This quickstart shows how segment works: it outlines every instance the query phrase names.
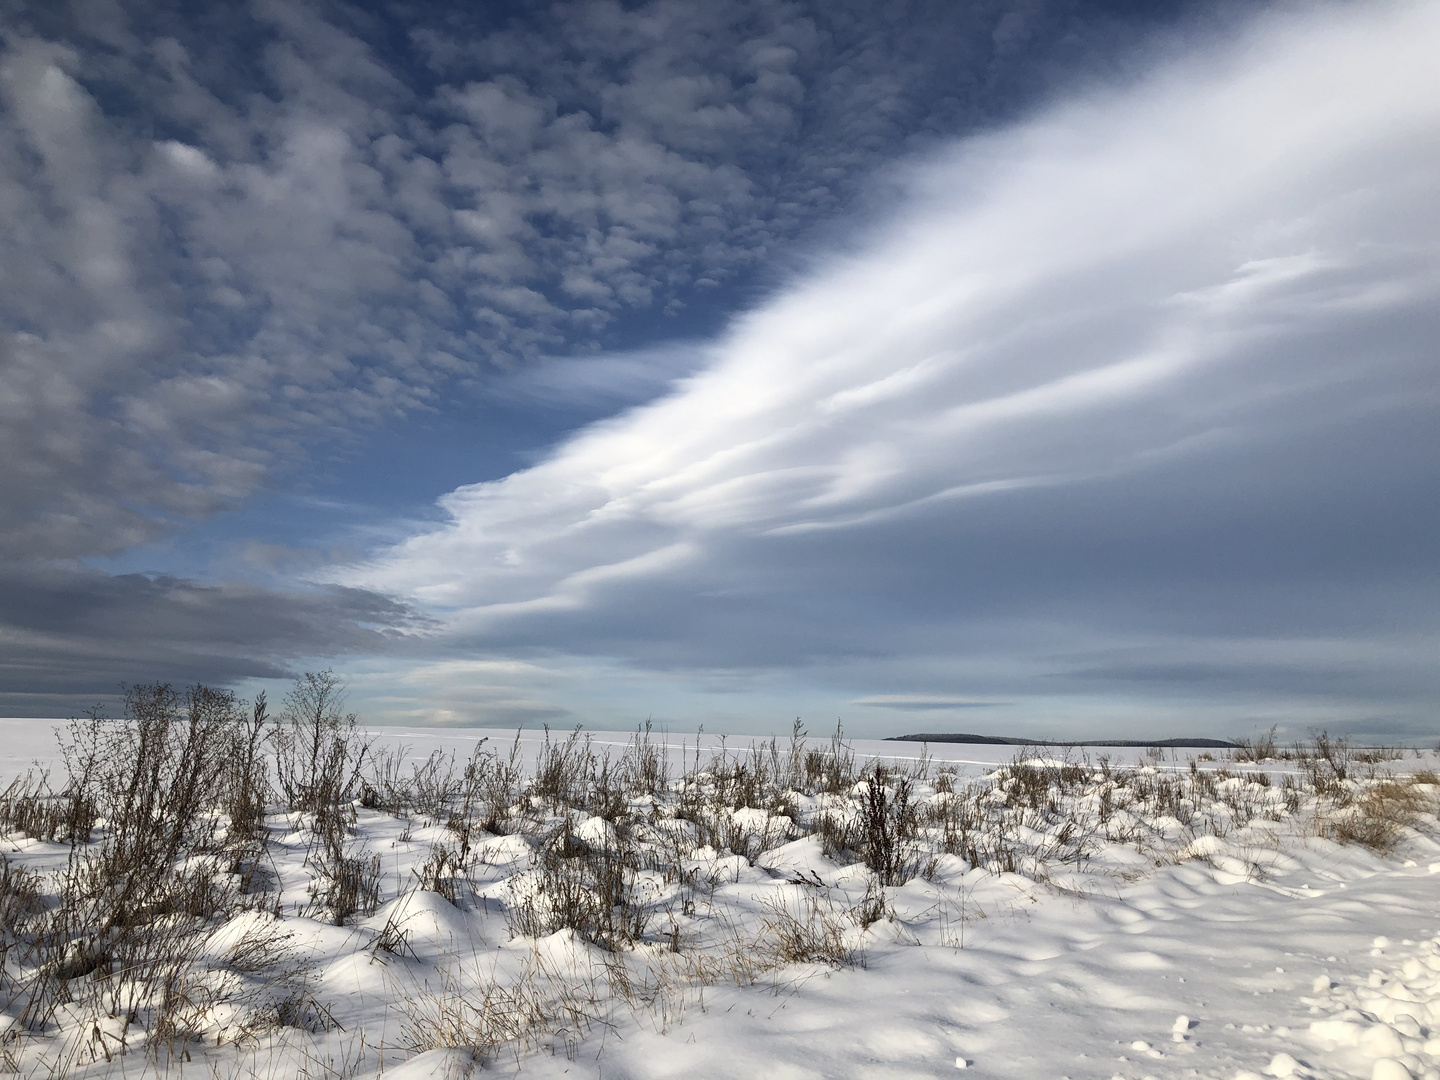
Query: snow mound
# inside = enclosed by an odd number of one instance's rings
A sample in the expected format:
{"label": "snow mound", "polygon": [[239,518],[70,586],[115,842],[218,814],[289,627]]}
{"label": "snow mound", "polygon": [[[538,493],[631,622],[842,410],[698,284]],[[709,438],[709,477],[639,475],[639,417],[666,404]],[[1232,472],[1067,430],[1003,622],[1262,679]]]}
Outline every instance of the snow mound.
{"label": "snow mound", "polygon": [[386,904],[370,922],[376,930],[389,924],[404,938],[414,951],[453,952],[463,945],[473,946],[475,935],[465,915],[439,893],[420,890],[414,890]]}
{"label": "snow mound", "polygon": [[386,1080],[464,1080],[475,1072],[477,1064],[474,1054],[468,1050],[443,1048],[428,1051],[410,1058],[399,1065],[387,1068],[382,1075]]}

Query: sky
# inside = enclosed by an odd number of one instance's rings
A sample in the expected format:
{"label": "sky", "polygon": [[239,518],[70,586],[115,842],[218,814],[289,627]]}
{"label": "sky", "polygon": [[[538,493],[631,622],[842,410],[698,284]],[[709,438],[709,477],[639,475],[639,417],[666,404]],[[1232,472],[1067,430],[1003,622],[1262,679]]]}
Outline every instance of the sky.
{"label": "sky", "polygon": [[294,673],[333,667],[371,723],[731,730],[845,729],[862,737],[961,730],[1059,739],[1336,731],[1415,742],[1440,736],[1440,68],[1440,7],[1417,0],[1346,4],[1048,0],[458,4],[0,2],[0,715],[56,717],[115,702],[122,683],[165,681],[279,693]]}

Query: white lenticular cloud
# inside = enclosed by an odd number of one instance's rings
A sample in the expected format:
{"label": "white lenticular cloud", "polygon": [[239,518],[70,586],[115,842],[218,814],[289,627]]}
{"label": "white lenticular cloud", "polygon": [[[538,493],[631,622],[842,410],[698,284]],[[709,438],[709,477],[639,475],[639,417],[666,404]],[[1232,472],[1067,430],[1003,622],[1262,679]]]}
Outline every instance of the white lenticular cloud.
{"label": "white lenticular cloud", "polygon": [[[725,666],[745,649],[698,635],[693,656],[675,654],[679,609],[722,595],[732,611],[768,619],[775,596],[853,589],[874,630],[846,646],[872,655],[911,645],[918,622],[953,646],[984,604],[886,606],[887,591],[950,582],[944,539],[989,529],[997,508],[1034,507],[1039,526],[1064,534],[1063,495],[1128,475],[1158,491],[1186,484],[1197,506],[1232,507],[1235,491],[1295,492],[1279,462],[1332,430],[1385,432],[1416,409],[1435,411],[1435,342],[1440,340],[1440,7],[1406,3],[1312,9],[1259,22],[1239,45],[1177,65],[1125,90],[1098,92],[1008,130],[969,140],[917,169],[900,210],[846,255],[819,260],[813,272],[743,319],[710,348],[709,364],[661,399],[581,432],[535,467],[445,496],[448,524],[405,541],[354,572],[354,583],[414,597],[445,615],[458,641],[542,641],[548,648],[666,665]],[[1108,598],[1131,615],[1087,630],[1076,609],[1030,610],[1054,651],[1057,623],[1099,636],[1139,632],[1174,613],[1154,593]],[[1132,532],[1152,536],[1180,587],[1191,555],[1181,528],[1138,514]],[[1007,579],[1021,595],[1029,568],[1003,557],[1005,526],[993,526],[992,569],[1003,610]],[[808,602],[786,624],[791,635],[827,639],[834,606]],[[1425,468],[1412,444],[1387,458],[1398,473]],[[1305,636],[1298,624],[1263,629],[1270,642]],[[1297,521],[1329,497],[1298,495]],[[956,687],[868,688],[953,694]],[[1232,471],[1253,450],[1257,471]]]}

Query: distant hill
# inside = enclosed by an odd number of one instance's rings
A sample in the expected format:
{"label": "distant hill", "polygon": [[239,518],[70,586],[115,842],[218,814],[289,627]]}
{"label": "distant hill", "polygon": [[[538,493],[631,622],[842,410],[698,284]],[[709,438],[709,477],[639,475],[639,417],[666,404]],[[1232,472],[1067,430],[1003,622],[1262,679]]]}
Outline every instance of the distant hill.
{"label": "distant hill", "polygon": [[884,741],[967,744],[1038,746],[1112,747],[1116,748],[1137,747],[1235,749],[1240,745],[1232,741],[1206,738],[1190,738],[1186,737],[1148,740],[1039,740],[1016,737],[996,736],[962,733],[923,733],[889,737]]}

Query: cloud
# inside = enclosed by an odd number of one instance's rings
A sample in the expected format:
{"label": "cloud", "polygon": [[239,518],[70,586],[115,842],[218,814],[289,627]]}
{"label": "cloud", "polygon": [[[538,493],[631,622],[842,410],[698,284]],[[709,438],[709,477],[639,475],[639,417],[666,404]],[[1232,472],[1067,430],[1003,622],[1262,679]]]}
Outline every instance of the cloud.
{"label": "cloud", "polygon": [[0,663],[0,711],[6,715],[73,716],[97,702],[114,703],[121,683],[161,681],[229,686],[241,681],[285,678],[313,657],[401,652],[433,624],[404,602],[358,589],[335,586],[280,591],[242,583],[203,586],[177,579],[30,568],[22,572],[0,571],[0,633],[4,659]]}
{"label": "cloud", "polygon": [[1098,708],[1173,716],[1263,716],[1276,709],[1407,726],[1434,704],[1435,568],[1434,340],[1440,339],[1440,79],[1430,58],[1440,30],[1433,7],[1398,3],[1309,9],[1260,19],[1239,44],[1203,51],[1126,89],[1096,93],[943,151],[912,175],[904,205],[843,256],[832,256],[734,325],[712,350],[714,361],[662,398],[582,431],[533,469],[455,491],[440,502],[451,522],[396,546],[345,580],[413,598],[446,621],[453,647],[617,665],[692,684],[705,673],[791,672],[835,697],[1030,700],[1030,719]]}
{"label": "cloud", "polygon": [[940,697],[930,697],[915,695],[877,695],[854,700],[853,704],[862,707],[907,711],[945,711],[959,709],[986,709],[1006,706],[1006,702],[972,700]]}
{"label": "cloud", "polygon": [[446,407],[449,393],[544,355],[591,351],[625,332],[755,278],[806,231],[846,207],[864,174],[906,150],[909,140],[967,128],[1039,85],[1064,56],[1077,66],[1126,26],[1062,3],[923,5],[897,24],[865,3],[806,6],[751,0],[536,6],[496,26],[488,9],[440,6],[379,14],[340,4],[262,2],[205,9],[100,1],[7,7],[0,72],[0,449],[0,559],[107,556],[239,503],[304,464],[306,453],[402,415]]}
{"label": "cloud", "polygon": [[669,389],[676,381],[704,367],[709,359],[705,346],[682,341],[676,341],[645,349],[574,357],[546,358],[522,368],[492,386],[489,397],[494,401],[538,404],[557,409],[600,407],[608,411],[656,398]]}

